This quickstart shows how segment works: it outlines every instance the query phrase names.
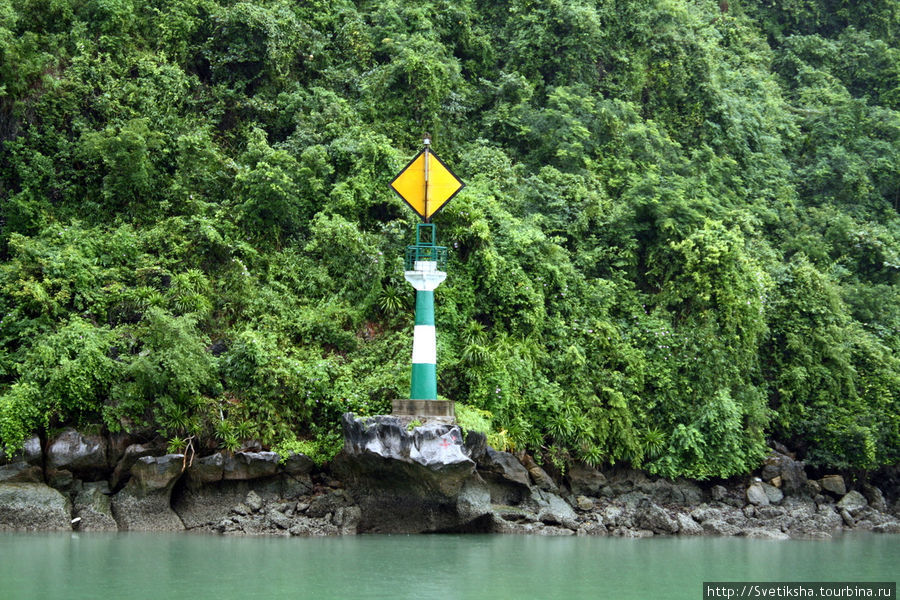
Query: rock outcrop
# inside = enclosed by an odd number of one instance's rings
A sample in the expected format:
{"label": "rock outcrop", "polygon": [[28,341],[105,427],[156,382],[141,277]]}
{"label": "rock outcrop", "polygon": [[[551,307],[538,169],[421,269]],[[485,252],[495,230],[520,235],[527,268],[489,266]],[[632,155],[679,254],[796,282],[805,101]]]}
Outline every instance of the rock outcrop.
{"label": "rock outcrop", "polygon": [[439,423],[428,423],[409,430],[400,418],[391,416],[360,418],[345,413],[342,420],[346,445],[335,461],[335,469],[346,485],[361,510],[359,529],[365,532],[415,533],[426,532],[487,530],[491,521],[490,493],[486,484],[476,472],[476,464],[465,450],[462,431],[458,427]]}
{"label": "rock outcrop", "polygon": [[283,458],[252,443],[239,452],[218,452],[203,456],[165,455],[161,441],[142,441],[125,434],[98,436],[67,429],[43,443],[33,436],[15,456],[0,452],[0,530],[49,531],[192,530],[234,535],[347,535],[359,532],[407,533],[422,532],[486,532],[541,535],[607,535],[625,537],[680,535],[740,536],[774,540],[790,538],[826,539],[838,532],[858,530],[900,534],[897,470],[886,469],[879,475],[882,488],[834,474],[808,479],[803,463],[778,443],[758,471],[745,478],[706,484],[680,479],[670,480],[623,466],[602,470],[576,463],[556,479],[525,453],[515,455],[488,447],[484,434],[468,432],[438,420],[423,424],[388,416],[361,419],[348,414],[343,417],[345,448],[331,466],[319,467],[301,453]]}
{"label": "rock outcrop", "polygon": [[127,531],[175,531],[185,529],[184,524],[170,506],[171,491],[184,470],[185,456],[181,454],[170,454],[158,457],[142,457],[131,466],[131,477],[126,487],[114,497],[112,504],[112,512],[120,530]]}
{"label": "rock outcrop", "polygon": [[71,508],[66,498],[58,491],[42,483],[7,483],[0,483],[0,531],[51,531],[71,529]]}

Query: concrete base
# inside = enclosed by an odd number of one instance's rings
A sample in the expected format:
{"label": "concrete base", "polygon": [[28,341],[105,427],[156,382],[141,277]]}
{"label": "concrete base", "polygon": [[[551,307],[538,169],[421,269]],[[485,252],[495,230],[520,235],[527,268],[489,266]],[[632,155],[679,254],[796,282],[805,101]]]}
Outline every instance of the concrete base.
{"label": "concrete base", "polygon": [[394,399],[392,402],[392,415],[397,416],[428,417],[448,417],[455,420],[454,402],[443,400]]}

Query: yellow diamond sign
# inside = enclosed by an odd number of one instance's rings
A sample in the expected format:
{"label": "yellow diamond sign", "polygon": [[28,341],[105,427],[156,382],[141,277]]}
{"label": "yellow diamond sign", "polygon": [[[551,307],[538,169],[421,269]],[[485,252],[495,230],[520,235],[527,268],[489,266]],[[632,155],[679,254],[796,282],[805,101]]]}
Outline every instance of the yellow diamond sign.
{"label": "yellow diamond sign", "polygon": [[392,188],[426,223],[449,202],[465,185],[427,146],[400,172],[390,184]]}

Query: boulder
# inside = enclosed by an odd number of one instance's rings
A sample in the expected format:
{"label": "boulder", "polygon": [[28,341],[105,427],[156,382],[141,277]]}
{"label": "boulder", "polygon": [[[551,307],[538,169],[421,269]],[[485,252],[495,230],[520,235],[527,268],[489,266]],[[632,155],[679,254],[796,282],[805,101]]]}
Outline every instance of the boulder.
{"label": "boulder", "polygon": [[797,519],[790,527],[788,533],[794,538],[817,539],[830,538],[832,532],[837,531],[843,528],[844,522],[841,516],[835,509],[833,505],[820,505],[815,514],[808,517]]}
{"label": "boulder", "polygon": [[39,438],[35,436],[26,440],[21,451],[11,456],[6,456],[0,445],[0,483],[5,482],[13,483],[17,482],[24,483],[44,483],[42,463],[43,465],[43,457]]}
{"label": "boulder", "polygon": [[789,535],[779,530],[759,528],[744,529],[743,535],[748,538],[755,539],[784,540],[790,539]]}
{"label": "boulder", "polygon": [[703,528],[689,515],[682,513],[676,513],[675,519],[676,518],[678,525],[678,533],[681,535],[699,535],[703,534]]}
{"label": "boulder", "polygon": [[672,534],[678,533],[679,525],[677,520],[669,515],[667,511],[655,503],[647,502],[639,506],[635,521],[639,528],[655,531],[653,533]]}
{"label": "boulder", "polygon": [[244,503],[250,511],[255,512],[259,512],[263,508],[264,504],[264,499],[258,495],[255,491],[251,490],[245,497]]}
{"label": "boulder", "polygon": [[773,485],[766,483],[762,483],[761,485],[766,496],[767,496],[769,503],[773,504],[777,504],[781,502],[784,497],[784,493],[777,487]]}
{"label": "boulder", "polygon": [[285,473],[291,476],[303,476],[308,475],[314,469],[315,465],[314,461],[307,456],[301,453],[296,453],[292,452],[286,458],[280,468]]}
{"label": "boulder", "polygon": [[590,498],[580,495],[575,498],[575,503],[577,508],[582,511],[588,512],[594,509],[594,502]]}
{"label": "boulder", "polygon": [[539,489],[555,493],[559,491],[556,484],[543,468],[538,465],[530,455],[526,454],[522,454],[520,461],[527,470],[533,482]]}
{"label": "boulder", "polygon": [[804,490],[807,480],[804,463],[796,460],[787,454],[779,452],[774,452],[765,459],[761,474],[762,479],[781,489],[787,495],[799,494]]}
{"label": "boulder", "polygon": [[874,526],[872,529],[873,532],[878,533],[891,533],[896,534],[900,533],[900,522],[894,520]]}
{"label": "boulder", "polygon": [[507,452],[496,451],[492,448],[488,447],[482,457],[479,461],[477,467],[480,474],[486,479],[492,475],[497,475],[501,479],[511,484],[529,487],[530,485],[529,472],[516,457]]}
{"label": "boulder", "polygon": [[747,501],[756,506],[768,506],[770,502],[768,495],[763,487],[762,483],[757,482],[750,485],[747,489],[746,493]]}
{"label": "boulder", "polygon": [[602,489],[607,483],[606,477],[597,469],[584,464],[580,462],[575,462],[568,471],[566,475],[566,479],[572,494],[596,497],[600,495]]}
{"label": "boulder", "polygon": [[518,505],[531,495],[529,473],[516,457],[509,453],[497,451],[492,448],[487,447],[478,462],[477,467],[478,473],[486,483],[488,487],[492,503],[504,505]]}
{"label": "boulder", "polygon": [[80,531],[117,531],[118,527],[112,513],[108,484],[106,482],[86,483],[81,491],[77,493],[74,503],[74,516],[80,519],[76,528]]}
{"label": "boulder", "polygon": [[487,443],[487,435],[481,432],[467,431],[464,437],[464,452],[473,460],[480,465],[484,456],[488,451],[489,447]]}
{"label": "boulder", "polygon": [[85,435],[71,428],[67,428],[49,442],[47,448],[46,467],[47,471],[66,470],[72,473],[77,478],[85,480],[96,480],[107,477],[111,470],[107,457],[107,451],[108,443],[105,437],[98,435]]}
{"label": "boulder", "polygon": [[230,456],[225,456],[222,466],[223,480],[252,480],[272,476],[278,472],[279,462],[279,455],[274,452],[238,452]]}
{"label": "boulder", "polygon": [[308,516],[315,518],[321,518],[330,513],[335,513],[340,509],[353,505],[353,500],[349,493],[345,490],[336,490],[334,491],[316,496],[310,501],[307,510],[305,511]]}
{"label": "boulder", "polygon": [[163,450],[159,444],[151,443],[146,444],[133,444],[126,447],[121,457],[118,461],[109,480],[111,489],[115,490],[122,484],[126,483],[130,475],[131,468],[139,458],[163,454]]}
{"label": "boulder", "polygon": [[822,489],[838,496],[843,496],[846,492],[845,481],[841,475],[826,475],[819,480],[819,483]]}
{"label": "boulder", "polygon": [[46,481],[48,485],[67,494],[78,490],[73,490],[80,482],[80,480],[76,480],[72,472],[65,470],[57,470],[48,470],[46,474]]}
{"label": "boulder", "polygon": [[530,500],[536,505],[537,520],[548,525],[559,525],[574,530],[578,528],[577,516],[572,507],[556,494],[536,489]]}
{"label": "boulder", "polygon": [[720,502],[724,501],[727,495],[728,491],[724,486],[718,484],[710,487],[710,495],[712,500]]}
{"label": "boulder", "polygon": [[11,483],[43,483],[43,472],[41,468],[37,466],[29,465],[24,461],[18,461],[0,466],[0,483],[6,482]]}
{"label": "boulder", "polygon": [[68,501],[60,492],[42,483],[7,483],[0,483],[0,531],[46,531],[71,530],[71,511]]}
{"label": "boulder", "polygon": [[845,510],[852,516],[856,516],[861,511],[869,505],[865,497],[859,492],[854,489],[843,496],[836,506],[840,510]]}
{"label": "boulder", "polygon": [[334,467],[361,509],[359,530],[363,532],[406,533],[452,531],[489,531],[492,523],[490,493],[486,484],[476,472],[476,464],[465,452],[462,433],[459,427],[441,423],[427,423],[408,432],[398,417],[388,416],[358,418],[348,412],[342,418],[345,446],[334,462]]}
{"label": "boulder", "polygon": [[670,480],[662,478],[651,481],[643,481],[635,485],[635,490],[647,495],[653,501],[659,504],[694,505],[700,502],[702,497],[702,490],[695,484],[684,479]]}
{"label": "boulder", "polygon": [[705,535],[730,536],[735,536],[740,534],[741,530],[739,527],[721,519],[707,519],[700,524]]}
{"label": "boulder", "polygon": [[112,512],[120,530],[127,531],[172,531],[184,529],[184,524],[170,506],[171,493],[176,481],[180,478],[185,466],[185,456],[181,454],[171,454],[159,457],[146,456],[137,459],[131,468],[131,477],[126,487],[112,498]]}
{"label": "boulder", "polygon": [[862,485],[861,492],[866,499],[869,505],[874,509],[881,512],[887,512],[888,508],[881,489],[868,483]]}
{"label": "boulder", "polygon": [[720,519],[724,520],[726,513],[728,509],[724,509],[717,507],[711,507],[705,504],[702,504],[691,511],[690,515],[696,522],[701,523],[710,519]]}

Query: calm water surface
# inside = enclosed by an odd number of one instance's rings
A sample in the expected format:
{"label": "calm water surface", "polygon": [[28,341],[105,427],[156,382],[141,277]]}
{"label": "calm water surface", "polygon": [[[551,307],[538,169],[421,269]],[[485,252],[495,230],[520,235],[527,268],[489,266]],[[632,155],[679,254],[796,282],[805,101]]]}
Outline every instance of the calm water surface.
{"label": "calm water surface", "polygon": [[369,536],[317,539],[238,538],[196,535],[120,534],[0,534],[0,599],[107,599],[224,598],[247,599],[302,598],[414,598],[418,599],[473,598],[508,599],[529,598],[700,599],[702,581],[895,581],[900,570],[900,536],[854,534],[827,541],[773,541],[727,538],[665,538],[633,540],[609,538],[551,538],[495,535]]}

